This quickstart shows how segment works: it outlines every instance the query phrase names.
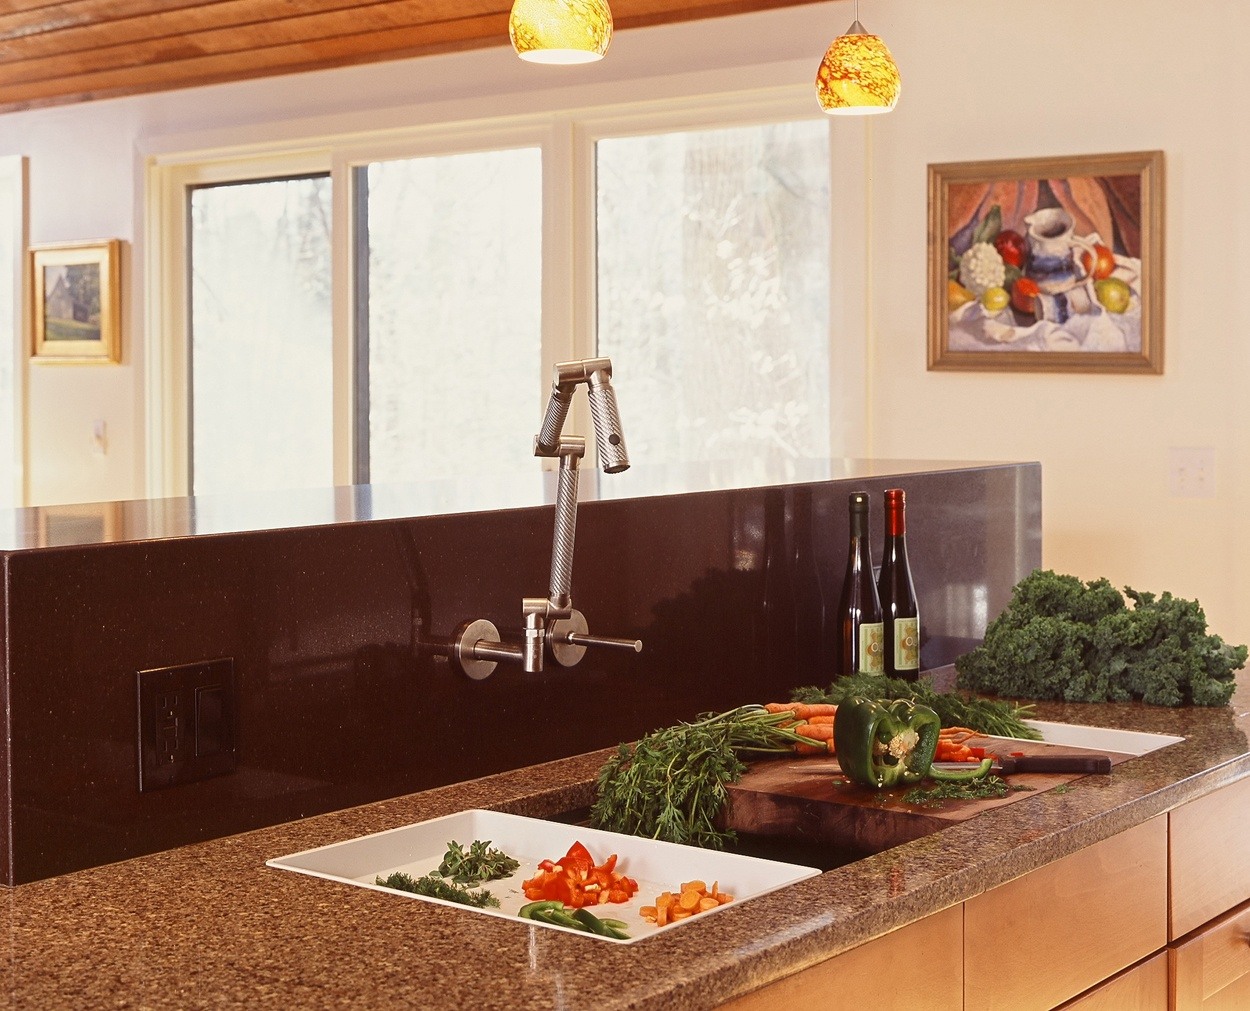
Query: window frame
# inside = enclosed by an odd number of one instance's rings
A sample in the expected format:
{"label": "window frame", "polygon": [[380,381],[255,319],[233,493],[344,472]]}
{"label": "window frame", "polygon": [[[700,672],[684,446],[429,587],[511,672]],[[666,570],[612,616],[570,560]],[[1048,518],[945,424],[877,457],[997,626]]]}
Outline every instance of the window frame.
{"label": "window frame", "polygon": [[4,243],[9,243],[13,253],[13,274],[2,282],[8,284],[12,314],[2,323],[12,336],[12,346],[7,349],[12,378],[12,399],[7,408],[13,435],[12,443],[0,451],[10,455],[11,482],[0,501],[17,508],[28,502],[28,469],[26,465],[26,394],[28,353],[26,320],[30,317],[27,293],[29,276],[28,251],[28,158],[18,155],[0,156],[0,185],[11,191],[15,199],[12,216],[0,220]]}
{"label": "window frame", "polygon": [[[595,142],[604,138],[822,118],[807,87],[785,86],[748,92],[728,91],[501,116],[462,115],[415,126],[311,136],[252,145],[210,148],[189,144],[181,151],[148,155],[146,167],[147,230],[144,381],[146,490],[153,498],[189,495],[190,432],[188,191],[195,186],[329,172],[332,187],[333,479],[336,486],[356,483],[357,432],[354,249],[355,170],[374,161],[539,146],[542,152],[542,376],[550,376],[557,361],[594,356],[597,339]],[[839,127],[830,119],[832,230],[829,349],[833,387],[829,422],[832,441],[849,449],[867,444],[867,399],[862,380],[867,366],[866,213],[867,145],[864,131]],[[586,431],[590,423],[585,398],[575,398],[569,418],[570,430]],[[545,379],[534,392],[536,425],[548,392]],[[838,334],[855,335],[851,341],[838,341]]]}

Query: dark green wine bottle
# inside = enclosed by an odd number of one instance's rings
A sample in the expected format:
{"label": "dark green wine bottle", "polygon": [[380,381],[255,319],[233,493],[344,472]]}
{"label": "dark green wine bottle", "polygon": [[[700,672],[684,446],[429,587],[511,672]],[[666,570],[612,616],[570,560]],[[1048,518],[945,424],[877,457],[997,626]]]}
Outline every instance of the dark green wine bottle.
{"label": "dark green wine bottle", "polygon": [[848,499],[850,530],[848,562],[839,607],[840,633],[839,676],[854,673],[880,674],[884,672],[882,611],[874,581],[869,532],[869,495],[865,492],[853,492]]}

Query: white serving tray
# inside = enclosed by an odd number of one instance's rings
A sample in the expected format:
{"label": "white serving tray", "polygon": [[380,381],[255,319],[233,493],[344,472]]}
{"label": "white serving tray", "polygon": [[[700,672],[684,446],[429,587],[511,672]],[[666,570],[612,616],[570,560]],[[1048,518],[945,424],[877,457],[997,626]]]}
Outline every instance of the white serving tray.
{"label": "white serving tray", "polygon": [[[735,897],[729,907],[820,873],[819,869],[492,811],[475,809],[268,860],[265,865],[397,895],[572,933],[585,937],[627,944],[695,922],[728,907],[724,906],[657,928],[638,913],[664,891],[678,892],[682,882],[699,879]],[[628,904],[613,903],[591,907],[595,915],[625,921],[629,940],[622,941],[518,917],[518,909],[529,901],[522,892],[522,882],[534,875],[543,859],[558,860],[579,839],[599,864],[613,853],[618,855],[616,871],[638,881],[639,889]],[[476,840],[486,841],[521,862],[513,876],[484,884],[501,906],[481,909],[376,885],[376,879],[400,870],[417,878],[436,869],[453,839],[467,849]]]}
{"label": "white serving tray", "polygon": [[1041,732],[1043,742],[1136,756],[1140,756],[1186,740],[1177,736],[1099,727],[1034,720],[1023,721]]}

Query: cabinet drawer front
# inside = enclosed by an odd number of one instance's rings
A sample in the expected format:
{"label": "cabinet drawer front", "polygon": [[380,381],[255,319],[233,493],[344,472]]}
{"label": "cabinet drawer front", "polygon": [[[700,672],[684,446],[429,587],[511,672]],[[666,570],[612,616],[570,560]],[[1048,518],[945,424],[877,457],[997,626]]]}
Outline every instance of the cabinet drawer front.
{"label": "cabinet drawer front", "polygon": [[1007,1008],[1051,1008],[1090,988],[1165,946],[1167,935],[1167,819],[1164,815],[1075,853],[965,902],[965,990],[967,1010]]}
{"label": "cabinet drawer front", "polygon": [[1123,1011],[1130,1008],[1136,1011],[1166,1011],[1169,1006],[1169,974],[1167,953],[1161,951],[1146,962],[1138,965],[1064,1005],[1062,1011]]}
{"label": "cabinet drawer front", "polygon": [[929,916],[721,1006],[721,1011],[776,1011],[780,1008],[864,1007],[879,1011],[913,1011],[918,1008],[957,1011],[963,1009],[962,940],[962,907],[957,905]]}
{"label": "cabinet drawer front", "polygon": [[1181,1011],[1193,1008],[1243,1009],[1250,1006],[1250,902],[1221,917],[1186,941],[1170,950],[1174,999],[1174,1007]]}
{"label": "cabinet drawer front", "polygon": [[1250,835],[1250,779],[1245,779],[1175,809],[1168,815],[1171,847],[1170,867],[1172,886],[1170,938],[1175,940],[1213,918],[1250,899],[1250,862],[1245,857],[1246,840]]}

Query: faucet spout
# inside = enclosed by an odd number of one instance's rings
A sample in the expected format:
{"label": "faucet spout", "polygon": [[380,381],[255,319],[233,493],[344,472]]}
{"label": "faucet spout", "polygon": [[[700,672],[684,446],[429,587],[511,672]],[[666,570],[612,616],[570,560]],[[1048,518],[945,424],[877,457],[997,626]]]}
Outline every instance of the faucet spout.
{"label": "faucet spout", "polygon": [[587,384],[592,419],[596,438],[596,454],[604,473],[620,473],[630,467],[614,391],[611,383],[612,367],[610,359],[602,357],[559,363],[555,366],[552,390],[540,430],[535,440],[535,456],[551,457],[560,456],[560,438],[576,386],[581,383]]}
{"label": "faucet spout", "polygon": [[630,467],[611,379],[613,366],[607,357],[557,363],[551,392],[539,433],[534,438],[534,456],[559,459],[559,468],[548,596],[522,598],[525,644],[520,648],[499,642],[497,629],[484,619],[464,624],[446,650],[461,671],[473,679],[487,678],[500,660],[520,661],[526,673],[543,672],[544,647],[550,645],[554,658],[565,667],[578,663],[587,646],[641,651],[641,641],[588,635],[584,616],[572,606],[571,581],[578,498],[578,467],[587,447],[585,438],[562,434],[576,387],[583,383],[587,384],[599,463],[606,474],[620,473]]}

